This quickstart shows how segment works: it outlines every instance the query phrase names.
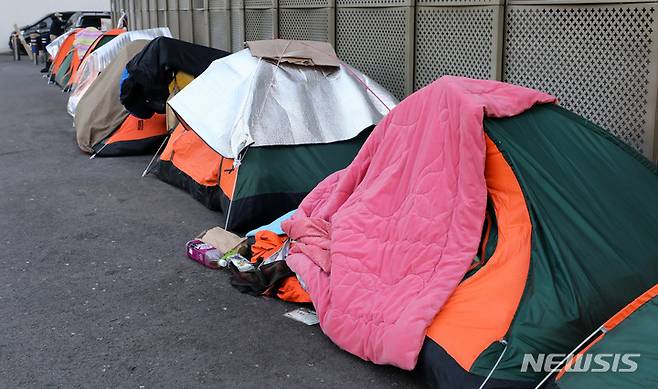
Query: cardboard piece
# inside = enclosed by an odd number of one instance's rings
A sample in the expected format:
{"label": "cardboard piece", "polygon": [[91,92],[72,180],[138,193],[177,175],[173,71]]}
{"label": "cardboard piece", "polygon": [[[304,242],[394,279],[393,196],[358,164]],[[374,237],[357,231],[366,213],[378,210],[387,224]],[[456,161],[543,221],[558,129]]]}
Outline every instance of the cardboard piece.
{"label": "cardboard piece", "polygon": [[271,40],[248,41],[246,44],[254,57],[270,59],[274,61],[286,62],[298,65],[309,66],[319,66],[340,67],[340,62],[331,44],[325,42],[277,39]]}
{"label": "cardboard piece", "polygon": [[228,252],[234,250],[239,249],[240,247],[245,245],[246,239],[238,236],[219,227],[214,227],[198,235],[197,238],[206,243],[211,245],[220,251],[223,255]]}
{"label": "cardboard piece", "polygon": [[33,59],[33,55],[29,43],[28,45],[22,34],[20,34],[20,30],[16,24],[14,24],[14,29],[17,36],[20,42],[27,53],[30,59]]}

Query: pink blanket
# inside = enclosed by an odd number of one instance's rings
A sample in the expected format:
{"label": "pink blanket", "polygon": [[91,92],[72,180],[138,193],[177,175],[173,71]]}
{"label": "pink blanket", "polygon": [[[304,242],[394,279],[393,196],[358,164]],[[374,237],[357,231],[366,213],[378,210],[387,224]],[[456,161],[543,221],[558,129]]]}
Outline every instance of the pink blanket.
{"label": "pink blanket", "polygon": [[477,251],[484,221],[487,192],[484,176],[485,149],[483,116],[504,117],[517,115],[537,103],[554,101],[553,97],[528,89],[498,82],[451,77],[444,77],[410,96],[389,113],[374,130],[351,165],[325,179],[306,197],[293,217],[282,225],[284,230],[296,242],[286,261],[302,280],[314,303],[323,331],[340,347],[364,359],[380,364],[392,364],[404,369],[414,368],[428,326],[461,280]]}

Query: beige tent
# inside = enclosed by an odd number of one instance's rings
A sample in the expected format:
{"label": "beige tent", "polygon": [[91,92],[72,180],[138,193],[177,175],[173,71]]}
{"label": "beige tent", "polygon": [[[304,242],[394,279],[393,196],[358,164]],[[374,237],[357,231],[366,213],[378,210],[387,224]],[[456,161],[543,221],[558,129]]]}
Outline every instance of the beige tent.
{"label": "beige tent", "polygon": [[150,152],[153,144],[159,144],[166,131],[164,115],[156,115],[153,119],[141,120],[130,115],[120,102],[120,88],[121,76],[126,64],[148,44],[149,40],[138,40],[129,43],[121,49],[116,57],[91,85],[78,104],[74,122],[78,145],[83,151],[101,156],[111,156],[133,154],[140,154]]}

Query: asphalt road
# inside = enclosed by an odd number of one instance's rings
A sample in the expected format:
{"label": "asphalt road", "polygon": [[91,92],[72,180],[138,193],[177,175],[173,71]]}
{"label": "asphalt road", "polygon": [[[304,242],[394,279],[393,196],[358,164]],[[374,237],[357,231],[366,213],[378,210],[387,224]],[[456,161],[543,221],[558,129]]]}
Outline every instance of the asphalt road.
{"label": "asphalt road", "polygon": [[48,86],[28,59],[15,64],[8,55],[0,55],[0,388],[105,388],[299,388],[416,388],[421,386],[413,375],[395,368],[369,364],[337,348],[323,335],[318,326],[309,327],[281,316],[295,305],[241,294],[230,286],[227,274],[204,268],[185,258],[184,243],[202,230],[219,224],[218,215],[209,211],[186,194],[152,177],[140,178],[149,156],[90,160],[76,147],[72,122],[65,109],[67,96],[53,86]]}

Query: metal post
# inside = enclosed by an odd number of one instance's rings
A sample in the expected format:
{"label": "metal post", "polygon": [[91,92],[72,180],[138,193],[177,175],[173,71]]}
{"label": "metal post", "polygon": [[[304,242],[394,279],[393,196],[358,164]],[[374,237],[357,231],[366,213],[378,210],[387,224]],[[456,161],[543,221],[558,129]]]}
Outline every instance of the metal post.
{"label": "metal post", "polygon": [[30,40],[32,55],[33,53],[33,61],[35,65],[38,65],[39,59],[39,41],[40,37],[38,34],[32,33],[34,34],[30,34],[31,42]]}
{"label": "metal post", "polygon": [[19,43],[18,38],[16,34],[13,34],[12,37],[12,43],[14,58],[15,61],[20,61],[21,59],[20,50],[18,46]]}

